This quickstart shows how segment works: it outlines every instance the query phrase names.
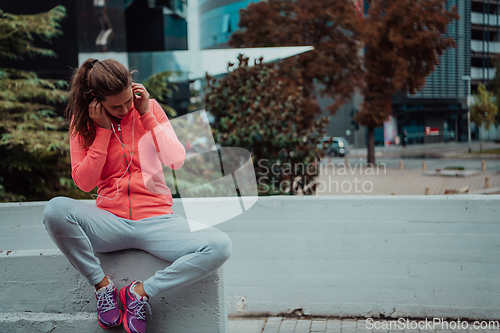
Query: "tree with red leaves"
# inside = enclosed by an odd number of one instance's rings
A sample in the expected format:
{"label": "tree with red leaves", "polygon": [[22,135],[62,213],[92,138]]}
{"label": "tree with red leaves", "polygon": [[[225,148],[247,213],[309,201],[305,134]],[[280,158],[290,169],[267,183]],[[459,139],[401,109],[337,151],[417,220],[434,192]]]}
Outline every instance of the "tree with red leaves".
{"label": "tree with red leaves", "polygon": [[[446,0],[368,0],[368,12],[366,16],[357,11],[353,0],[299,0],[293,1],[269,0],[251,4],[240,12],[239,30],[234,33],[230,41],[230,46],[239,47],[313,45],[315,50],[284,61],[280,66],[280,73],[293,79],[296,72],[305,81],[300,83],[312,94],[315,81],[322,86],[319,91],[333,98],[335,102],[329,108],[332,115],[358,88],[365,98],[360,111],[355,120],[368,128],[368,163],[374,164],[374,128],[380,127],[392,112],[390,99],[398,90],[412,95],[424,86],[426,78],[439,63],[439,57],[447,48],[456,46],[455,40],[445,36],[447,26],[453,20],[459,19],[456,9],[446,10]],[[363,45],[365,52],[360,52]]]}
{"label": "tree with red leaves", "polygon": [[361,59],[358,55],[361,45],[362,25],[354,6],[350,0],[299,0],[295,1],[269,0],[250,4],[247,8],[240,11],[239,30],[232,35],[229,44],[234,47],[268,47],[313,45],[315,50],[284,60],[280,64],[279,72],[281,76],[290,78],[304,88],[306,95],[314,93],[315,87],[315,80],[321,87],[318,91],[333,98],[335,102],[328,108],[333,115],[340,106],[349,100],[356,88],[361,84],[362,74]]}
{"label": "tree with red leaves", "polygon": [[396,92],[400,91],[407,94],[414,94],[425,86],[425,79],[435,68],[440,62],[439,57],[447,48],[456,47],[456,42],[451,38],[445,36],[447,27],[450,21],[459,19],[455,6],[446,11],[446,0],[370,0],[368,12],[364,20],[364,43],[365,47],[364,58],[365,73],[362,91],[364,98],[360,111],[356,116],[356,120],[368,129],[368,151],[367,162],[375,164],[374,149],[374,128],[382,126],[385,120],[392,114],[391,99]]}

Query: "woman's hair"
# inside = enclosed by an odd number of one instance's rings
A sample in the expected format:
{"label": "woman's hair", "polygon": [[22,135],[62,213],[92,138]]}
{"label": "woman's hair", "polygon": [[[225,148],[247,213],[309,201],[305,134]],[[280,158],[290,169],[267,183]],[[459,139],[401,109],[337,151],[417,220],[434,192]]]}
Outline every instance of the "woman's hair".
{"label": "woman's hair", "polygon": [[131,74],[124,65],[115,60],[110,59],[102,61],[95,59],[87,59],[80,67],[76,69],[72,77],[71,87],[69,95],[68,104],[65,111],[66,117],[69,123],[69,135],[72,137],[78,134],[80,137],[80,143],[84,148],[89,146],[94,142],[96,131],[96,125],[89,115],[89,105],[95,97],[99,101],[105,100],[107,96],[116,95],[122,92],[132,84]]}

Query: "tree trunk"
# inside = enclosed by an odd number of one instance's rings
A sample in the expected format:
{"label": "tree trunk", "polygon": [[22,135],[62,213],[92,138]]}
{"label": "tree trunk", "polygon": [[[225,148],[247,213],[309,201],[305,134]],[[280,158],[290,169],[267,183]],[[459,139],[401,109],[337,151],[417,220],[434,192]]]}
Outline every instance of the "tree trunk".
{"label": "tree trunk", "polygon": [[480,147],[480,152],[482,155],[483,150],[482,149],[482,123],[480,127],[479,128]]}
{"label": "tree trunk", "polygon": [[374,127],[369,126],[367,127],[368,133],[368,138],[367,157],[367,163],[373,165],[374,167],[375,163],[374,143]]}

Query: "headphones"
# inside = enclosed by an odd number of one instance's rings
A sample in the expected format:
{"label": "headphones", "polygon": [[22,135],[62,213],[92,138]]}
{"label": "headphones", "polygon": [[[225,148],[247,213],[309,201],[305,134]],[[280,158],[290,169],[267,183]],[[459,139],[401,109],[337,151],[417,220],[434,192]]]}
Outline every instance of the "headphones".
{"label": "headphones", "polygon": [[110,200],[110,201],[116,199],[119,193],[119,181],[125,176],[129,169],[132,163],[134,151],[135,149],[135,139],[134,135],[135,125],[135,113],[132,109],[133,115],[132,138],[132,150],[122,142],[116,132],[112,121],[111,124],[112,130],[119,143],[129,151],[130,157],[130,161],[128,164],[126,169],[119,179],[116,182],[116,186],[117,190],[115,195],[112,199],[107,197],[94,194],[91,195],[93,199],[97,200],[97,198],[101,198],[102,199],[95,204],[98,205],[105,199]]}

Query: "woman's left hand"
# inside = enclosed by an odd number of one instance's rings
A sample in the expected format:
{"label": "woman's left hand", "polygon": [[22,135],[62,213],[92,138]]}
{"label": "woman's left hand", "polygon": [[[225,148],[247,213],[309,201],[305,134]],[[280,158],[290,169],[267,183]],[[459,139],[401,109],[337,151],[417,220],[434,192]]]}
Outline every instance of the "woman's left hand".
{"label": "woman's left hand", "polygon": [[141,116],[142,116],[149,111],[149,94],[146,89],[142,84],[134,83],[132,83],[132,89],[134,98],[133,102],[135,107]]}

